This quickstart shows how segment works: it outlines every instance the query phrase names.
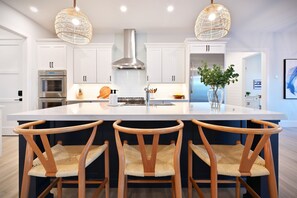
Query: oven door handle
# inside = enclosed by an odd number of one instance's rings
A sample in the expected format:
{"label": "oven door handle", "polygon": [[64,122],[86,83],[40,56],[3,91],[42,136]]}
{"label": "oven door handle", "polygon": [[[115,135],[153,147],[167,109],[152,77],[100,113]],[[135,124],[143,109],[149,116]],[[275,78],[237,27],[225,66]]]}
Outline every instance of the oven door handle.
{"label": "oven door handle", "polygon": [[66,98],[39,98],[39,100],[44,101],[52,101],[50,102],[54,101],[58,101],[58,102],[66,100]]}
{"label": "oven door handle", "polygon": [[50,79],[51,80],[55,79],[60,80],[65,80],[63,79],[67,76],[41,76],[38,78],[42,79],[46,79],[44,80]]}

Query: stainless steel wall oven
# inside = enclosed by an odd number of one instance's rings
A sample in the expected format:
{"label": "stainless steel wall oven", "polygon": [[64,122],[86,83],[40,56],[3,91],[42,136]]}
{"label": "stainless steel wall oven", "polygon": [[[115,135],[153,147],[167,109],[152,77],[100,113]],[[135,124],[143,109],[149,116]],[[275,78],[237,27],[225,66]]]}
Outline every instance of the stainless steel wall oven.
{"label": "stainless steel wall oven", "polygon": [[65,105],[66,103],[67,89],[67,74],[66,70],[39,70],[38,75],[38,89],[39,105],[38,103],[39,109],[52,107],[57,106]]}

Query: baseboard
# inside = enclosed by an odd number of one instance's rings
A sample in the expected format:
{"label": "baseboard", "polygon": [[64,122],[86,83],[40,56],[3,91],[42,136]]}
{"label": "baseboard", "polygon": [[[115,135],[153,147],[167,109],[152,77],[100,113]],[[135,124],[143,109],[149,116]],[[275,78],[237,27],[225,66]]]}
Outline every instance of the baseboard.
{"label": "baseboard", "polygon": [[280,121],[279,125],[283,127],[297,127],[297,120],[284,120]]}

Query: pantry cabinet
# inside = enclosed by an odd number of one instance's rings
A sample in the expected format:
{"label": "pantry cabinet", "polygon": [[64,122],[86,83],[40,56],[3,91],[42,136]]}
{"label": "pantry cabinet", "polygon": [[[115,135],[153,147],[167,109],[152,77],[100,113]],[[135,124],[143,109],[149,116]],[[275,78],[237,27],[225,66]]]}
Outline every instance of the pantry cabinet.
{"label": "pantry cabinet", "polygon": [[160,44],[146,44],[147,54],[147,81],[151,83],[184,83],[185,79],[185,49],[183,44],[171,44],[164,43]]}

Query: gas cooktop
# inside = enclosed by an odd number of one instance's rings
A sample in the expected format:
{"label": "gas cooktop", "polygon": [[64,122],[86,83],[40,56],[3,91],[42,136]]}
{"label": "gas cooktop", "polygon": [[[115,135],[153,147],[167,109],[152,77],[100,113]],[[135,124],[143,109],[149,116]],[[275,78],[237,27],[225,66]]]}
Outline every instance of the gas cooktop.
{"label": "gas cooktop", "polygon": [[124,102],[125,104],[134,105],[132,104],[138,105],[145,104],[145,102],[144,97],[118,97],[118,102]]}

